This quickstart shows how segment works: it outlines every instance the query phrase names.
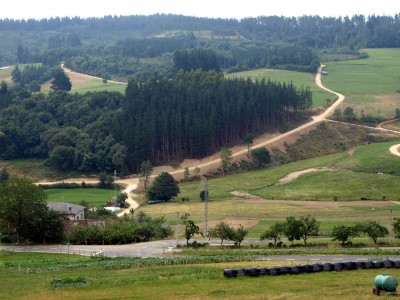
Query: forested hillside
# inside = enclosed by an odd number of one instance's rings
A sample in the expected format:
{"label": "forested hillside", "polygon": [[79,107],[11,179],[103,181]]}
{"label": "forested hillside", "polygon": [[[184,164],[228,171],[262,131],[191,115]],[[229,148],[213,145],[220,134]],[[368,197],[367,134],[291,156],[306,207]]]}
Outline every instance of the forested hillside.
{"label": "forested hillside", "polygon": [[126,92],[126,98],[122,108],[122,112],[117,116],[116,135],[120,132],[119,138],[128,148],[128,157],[131,166],[137,166],[143,161],[149,159],[154,162],[160,162],[178,160],[188,157],[199,158],[217,151],[223,146],[241,142],[248,133],[261,133],[267,130],[277,129],[285,124],[301,120],[312,104],[312,95],[308,88],[297,88],[290,84],[267,81],[253,81],[249,79],[225,79],[221,73],[213,72],[203,72],[198,70],[187,73],[180,71],[173,80],[166,78],[157,81],[153,79],[143,83],[139,83],[134,79],[130,79]]}
{"label": "forested hillside", "polygon": [[[222,147],[241,142],[247,134],[257,134],[270,130],[281,129],[306,117],[312,104],[312,95],[308,87],[295,87],[291,82],[252,81],[248,79],[225,79],[223,73],[264,67],[315,73],[321,59],[362,58],[368,55],[358,51],[364,47],[400,47],[400,13],[393,16],[361,16],[331,18],[312,16],[293,18],[273,16],[241,19],[214,19],[167,15],[91,18],[55,18],[39,20],[0,20],[0,65],[28,64],[13,67],[11,83],[2,82],[0,88],[0,159],[31,158],[43,158],[48,165],[61,170],[78,170],[82,172],[110,171],[116,168],[120,174],[137,170],[142,161],[151,160],[154,164],[180,160],[187,157],[198,158],[213,153]],[[41,84],[59,75],[69,81],[59,66],[62,62],[72,70],[102,77],[105,86],[108,80],[117,78],[129,82],[125,95],[108,92],[89,93],[82,95],[54,90],[47,94],[40,93]]]}
{"label": "forested hillside", "polygon": [[264,16],[239,20],[202,18],[173,15],[132,16],[94,18],[55,18],[39,20],[0,20],[0,32],[2,40],[0,47],[0,65],[7,65],[19,63],[42,63],[49,66],[53,66],[61,61],[74,70],[102,77],[109,75],[127,78],[133,74],[139,79],[145,79],[151,76],[158,78],[172,75],[178,69],[173,62],[174,53],[181,50],[206,49],[213,52],[222,70],[235,71],[264,67],[283,68],[310,72],[315,71],[319,63],[321,55],[334,54],[345,54],[360,57],[358,50],[367,47],[400,47],[400,13],[393,16],[368,16],[358,15],[340,18],[312,16],[292,17]]}

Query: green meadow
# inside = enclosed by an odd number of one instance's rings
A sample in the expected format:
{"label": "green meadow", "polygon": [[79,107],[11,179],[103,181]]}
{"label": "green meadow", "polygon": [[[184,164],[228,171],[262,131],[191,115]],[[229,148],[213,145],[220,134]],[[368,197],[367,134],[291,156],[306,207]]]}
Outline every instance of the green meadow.
{"label": "green meadow", "polygon": [[[40,254],[10,253],[2,251],[0,255],[0,275],[2,279],[2,287],[0,291],[0,298],[5,299],[147,299],[238,299],[244,298],[251,299],[372,299],[376,298],[372,293],[373,281],[375,276],[384,272],[399,279],[400,273],[399,269],[381,270],[362,270],[335,272],[325,272],[294,275],[253,277],[245,276],[227,279],[223,275],[223,270],[227,268],[238,268],[288,266],[300,264],[303,262],[231,262],[221,263],[177,265],[173,266],[165,265],[146,267],[135,267],[133,261],[121,261],[121,266],[110,261],[108,264],[96,263],[95,259],[76,257],[72,255],[62,257],[58,255]],[[54,286],[55,281],[60,284]]]}
{"label": "green meadow", "polygon": [[[387,149],[397,142],[389,142],[356,147],[353,153],[344,152],[291,163],[267,169],[208,180],[209,199],[208,206],[208,217],[212,224],[220,220],[227,220],[233,224],[247,224],[249,231],[249,236],[256,237],[272,223],[283,220],[290,216],[314,215],[321,222],[321,232],[329,233],[335,224],[351,224],[357,221],[364,221],[370,219],[377,220],[389,228],[393,217],[400,217],[400,205],[389,201],[400,201],[400,179],[398,175],[400,171],[400,158],[391,154]],[[204,188],[204,184],[200,182],[180,184],[181,194],[174,200],[169,203],[162,203],[154,205],[144,205],[141,209],[150,215],[165,216],[172,224],[176,224],[176,214],[190,213],[192,218],[201,226],[204,219],[204,203],[199,200],[199,192]],[[296,171],[306,170],[310,168],[324,168],[317,172],[305,174],[290,182],[281,185],[277,184],[279,180]],[[234,196],[235,191],[245,192],[253,196]],[[350,200],[364,200],[356,205],[351,204]],[[180,201],[181,197],[189,197],[189,202]]]}
{"label": "green meadow", "polygon": [[49,202],[65,202],[79,205],[83,201],[87,202],[91,206],[96,206],[105,205],[105,203],[111,200],[114,193],[114,191],[105,189],[89,188],[64,189],[62,188],[55,188],[53,189],[46,189],[44,190],[48,197],[47,200]]}
{"label": "green meadow", "polygon": [[257,70],[247,71],[243,72],[228,74],[225,76],[230,77],[238,77],[247,78],[249,77],[255,80],[270,79],[271,81],[284,82],[293,82],[294,85],[298,87],[309,87],[312,92],[313,96],[313,107],[316,108],[327,104],[327,100],[334,100],[335,96],[331,94],[320,89],[315,83],[315,74],[308,73],[283,70],[263,69],[259,69]]}
{"label": "green meadow", "polygon": [[347,106],[351,106],[359,113],[371,114],[375,116],[380,116],[384,118],[393,118],[395,109],[399,107],[400,95],[399,91],[400,89],[400,49],[365,49],[361,51],[368,53],[369,58],[365,59],[344,61],[327,62],[325,69],[330,74],[327,76],[323,76],[323,83],[329,88],[339,92],[346,96],[346,100],[341,106],[342,109]]}

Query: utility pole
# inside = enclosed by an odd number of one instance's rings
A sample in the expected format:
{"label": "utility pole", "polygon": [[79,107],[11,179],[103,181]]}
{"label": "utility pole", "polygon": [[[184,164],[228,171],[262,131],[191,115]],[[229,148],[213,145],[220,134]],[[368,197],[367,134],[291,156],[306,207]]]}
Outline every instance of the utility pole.
{"label": "utility pole", "polygon": [[178,242],[179,236],[179,212],[177,212],[176,215],[176,246],[178,246],[179,240]]}
{"label": "utility pole", "polygon": [[203,181],[205,185],[204,196],[204,221],[205,235],[208,235],[208,184],[207,179],[204,179]]}
{"label": "utility pole", "polygon": [[114,205],[116,205],[117,198],[116,195],[116,187],[117,173],[115,169],[114,171]]}

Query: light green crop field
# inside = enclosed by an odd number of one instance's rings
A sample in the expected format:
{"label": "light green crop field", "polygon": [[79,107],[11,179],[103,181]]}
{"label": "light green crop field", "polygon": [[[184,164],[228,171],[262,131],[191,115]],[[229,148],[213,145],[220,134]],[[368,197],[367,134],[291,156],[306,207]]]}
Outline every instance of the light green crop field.
{"label": "light green crop field", "polygon": [[330,74],[327,76],[323,76],[323,83],[328,87],[345,95],[346,99],[340,108],[342,109],[347,106],[352,106],[358,114],[362,111],[366,114],[371,114],[375,116],[380,116],[384,118],[390,118],[394,116],[395,108],[399,108],[400,98],[400,93],[395,91],[400,91],[400,49],[366,49],[361,51],[369,53],[369,58],[357,60],[330,62],[326,63],[325,69]]}
{"label": "light green crop field", "polygon": [[[241,262],[145,267],[135,267],[123,266],[119,267],[95,266],[90,266],[90,260],[68,256],[70,268],[66,266],[65,258],[46,254],[30,254],[30,262],[25,258],[26,254],[14,253],[9,254],[0,252],[0,275],[2,279],[2,287],[0,291],[0,298],[5,299],[145,299],[272,299],[362,299],[377,299],[372,293],[373,281],[375,276],[384,272],[397,278],[400,276],[400,269],[380,270],[362,270],[335,272],[324,272],[295,275],[251,277],[247,276],[227,279],[223,275],[223,270],[227,268],[239,268],[285,266],[292,266],[293,262]],[[61,282],[79,278],[83,285],[62,285],[53,288],[52,283],[56,280]],[[44,270],[30,271],[39,265],[42,260]]]}
{"label": "light green crop field", "polygon": [[247,71],[229,74],[225,75],[229,78],[232,77],[238,77],[247,78],[249,77],[253,79],[262,80],[263,78],[268,79],[272,81],[283,82],[293,82],[294,85],[298,87],[309,87],[312,92],[313,96],[313,107],[316,108],[325,105],[327,102],[327,100],[334,100],[335,96],[331,94],[320,89],[315,83],[315,74],[308,73],[282,70],[264,69],[259,69],[257,70]]}
{"label": "light green crop field", "polygon": [[113,190],[100,189],[94,188],[86,188],[66,189],[59,188],[55,189],[44,189],[45,193],[48,195],[47,202],[65,202],[79,205],[81,201],[86,201],[90,206],[94,206],[105,205],[105,203],[111,200],[114,192]]}

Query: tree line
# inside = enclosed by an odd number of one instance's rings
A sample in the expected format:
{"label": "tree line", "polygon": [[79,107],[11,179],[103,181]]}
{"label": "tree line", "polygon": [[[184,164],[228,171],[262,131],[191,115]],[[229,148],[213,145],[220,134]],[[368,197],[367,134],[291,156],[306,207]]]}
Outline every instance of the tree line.
{"label": "tree line", "polygon": [[393,16],[371,16],[355,15],[351,17],[329,17],[311,16],[293,17],[263,16],[238,20],[232,19],[220,19],[200,18],[171,15],[105,17],[101,18],[54,18],[39,20],[16,20],[6,19],[0,20],[0,30],[3,42],[0,46],[0,65],[8,65],[18,63],[43,63],[51,67],[65,60],[65,65],[75,70],[100,77],[104,74],[128,77],[133,74],[140,78],[169,76],[181,67],[172,63],[173,56],[181,51],[204,49],[213,51],[221,68],[231,72],[264,67],[281,68],[307,72],[314,72],[318,66],[321,55],[327,52],[352,54],[356,57],[362,57],[357,51],[366,47],[400,47],[399,25],[400,13]]}
{"label": "tree line", "polygon": [[260,133],[266,130],[278,128],[284,124],[301,119],[312,105],[312,94],[308,88],[299,88],[290,83],[279,83],[265,80],[253,82],[249,79],[227,79],[220,73],[212,71],[208,72],[198,70],[186,73],[181,71],[172,79],[165,78],[160,80],[150,79],[145,82],[139,82],[132,78],[129,82],[126,91],[126,97],[122,105],[122,111],[116,116],[115,131],[116,135],[128,149],[128,164],[138,169],[142,161],[149,160],[156,163],[181,159],[185,157],[198,158],[219,150],[223,146],[234,144],[241,141],[248,133]]}
{"label": "tree line", "polygon": [[[286,220],[282,222],[276,222],[272,225],[260,235],[260,240],[270,240],[270,246],[275,247],[282,245],[281,237],[284,236],[291,242],[298,240],[303,240],[305,247],[311,236],[318,236],[320,223],[315,218],[309,215],[297,218],[292,216],[286,218]],[[374,220],[369,220],[361,222],[357,222],[353,225],[335,225],[330,234],[333,241],[340,241],[342,246],[351,245],[351,239],[363,235],[369,237],[375,245],[378,243],[378,239],[388,236],[389,232],[387,228]],[[393,228],[396,238],[400,238],[400,218],[394,218]]]}

